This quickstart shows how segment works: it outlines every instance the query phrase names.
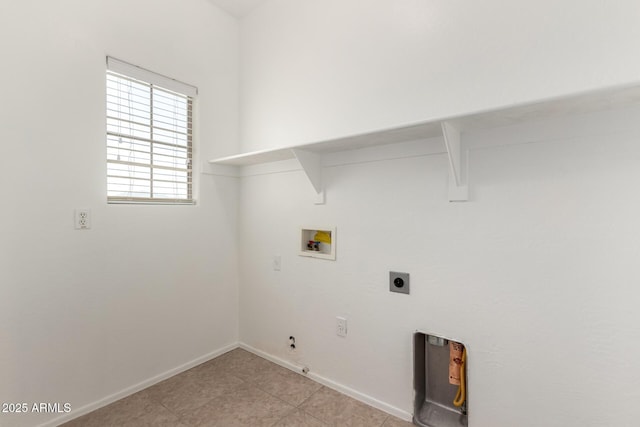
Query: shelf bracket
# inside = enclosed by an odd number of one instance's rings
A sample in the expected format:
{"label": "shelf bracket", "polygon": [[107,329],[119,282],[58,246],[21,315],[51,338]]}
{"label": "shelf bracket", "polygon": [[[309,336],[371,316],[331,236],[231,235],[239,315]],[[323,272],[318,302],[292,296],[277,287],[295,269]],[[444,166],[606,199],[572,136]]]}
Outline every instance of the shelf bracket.
{"label": "shelf bracket", "polygon": [[305,150],[295,149],[291,150],[299,162],[307,177],[315,190],[317,194],[317,198],[314,204],[325,204],[325,194],[322,182],[322,175],[321,158],[319,154]]}
{"label": "shelf bracket", "polygon": [[448,121],[442,121],[441,125],[448,156],[450,168],[449,179],[449,201],[468,201],[468,190],[467,175],[468,155],[466,151],[461,148],[461,139],[460,130],[452,123]]}

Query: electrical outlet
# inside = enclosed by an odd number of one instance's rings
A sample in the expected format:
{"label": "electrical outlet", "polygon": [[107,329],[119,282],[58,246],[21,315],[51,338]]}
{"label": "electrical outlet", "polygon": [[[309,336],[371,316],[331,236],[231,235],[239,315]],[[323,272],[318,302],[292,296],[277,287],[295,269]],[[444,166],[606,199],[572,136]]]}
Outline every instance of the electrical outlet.
{"label": "electrical outlet", "polygon": [[336,331],[337,335],[342,337],[346,337],[347,333],[347,319],[342,317],[337,317],[336,320]]}
{"label": "electrical outlet", "polygon": [[86,229],[91,229],[91,211],[88,209],[76,209],[74,217],[75,217],[75,229],[81,230]]}
{"label": "electrical outlet", "polygon": [[410,294],[410,277],[409,273],[393,272],[392,270],[389,274],[389,291],[397,293]]}

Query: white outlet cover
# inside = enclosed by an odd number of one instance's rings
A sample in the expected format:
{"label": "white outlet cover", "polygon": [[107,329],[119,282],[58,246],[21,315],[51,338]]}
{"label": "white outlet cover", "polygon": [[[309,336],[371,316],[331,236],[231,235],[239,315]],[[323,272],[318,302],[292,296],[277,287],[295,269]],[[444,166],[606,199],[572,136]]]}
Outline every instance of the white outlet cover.
{"label": "white outlet cover", "polygon": [[336,333],[337,335],[342,337],[346,337],[347,333],[347,319],[343,317],[336,317]]}
{"label": "white outlet cover", "polygon": [[75,229],[80,230],[91,229],[91,211],[88,209],[76,209],[74,212],[74,219]]}

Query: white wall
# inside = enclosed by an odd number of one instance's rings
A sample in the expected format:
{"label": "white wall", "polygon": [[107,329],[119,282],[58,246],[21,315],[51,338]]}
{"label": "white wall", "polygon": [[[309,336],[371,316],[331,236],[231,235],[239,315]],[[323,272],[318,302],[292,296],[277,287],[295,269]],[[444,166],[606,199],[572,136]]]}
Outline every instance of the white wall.
{"label": "white wall", "polygon": [[637,51],[640,38],[640,3],[633,0],[603,2],[599,0],[529,1],[488,0],[484,1],[410,0],[329,0],[323,1],[271,0],[243,19],[241,32],[242,84],[242,138],[244,151],[303,143],[354,134],[463,113],[636,81],[640,71],[640,59],[628,53]]}
{"label": "white wall", "polygon": [[[245,344],[274,357],[310,367],[312,374],[346,387],[400,414],[412,413],[411,334],[418,328],[462,339],[470,348],[471,427],[520,426],[633,426],[633,402],[640,397],[635,389],[620,389],[640,372],[631,362],[640,352],[633,314],[640,272],[637,265],[640,205],[630,192],[638,178],[640,110],[629,110],[534,123],[464,135],[471,148],[471,202],[447,203],[447,162],[439,139],[324,157],[328,204],[316,207],[310,184],[290,161],[265,174],[265,167],[251,167],[241,182],[241,243],[240,336]],[[467,2],[430,0],[322,1],[270,0],[241,22],[241,136],[243,152],[310,142],[596,89],[637,83],[640,61],[627,53],[638,50],[640,5],[632,0],[612,4],[596,1]],[[337,262],[298,257],[298,225],[337,225],[338,233]],[[412,292],[410,297],[388,293],[388,270],[411,272]],[[349,318],[349,335],[345,340],[335,335],[335,316]],[[282,255],[282,272],[271,271],[271,256]],[[298,350],[291,354],[285,345],[290,334],[296,335]]]}
{"label": "white wall", "polygon": [[[241,340],[248,345],[273,356],[311,369],[311,373],[361,393],[364,399],[377,400],[399,415],[412,413],[412,333],[418,328],[462,340],[469,348],[470,427],[520,426],[634,426],[633,402],[640,398],[640,390],[625,386],[640,376],[640,368],[633,363],[640,352],[640,333],[636,326],[637,284],[640,280],[639,203],[633,195],[633,183],[639,180],[640,109],[539,122],[463,135],[472,147],[470,159],[471,201],[464,203],[447,202],[447,159],[440,139],[324,157],[327,205],[315,206],[312,188],[301,170],[244,177],[241,187]],[[299,225],[337,225],[337,261],[298,257]],[[389,270],[411,273],[411,296],[392,294],[387,290]],[[335,334],[335,316],[348,317],[349,335],[342,339]],[[271,270],[271,256],[282,255],[282,271]],[[297,353],[287,350],[288,335],[296,336]]]}
{"label": "white wall", "polygon": [[[0,111],[2,199],[0,219],[0,402],[70,402],[74,411],[237,342],[237,181],[197,174],[199,194],[197,206],[106,205],[105,122],[105,58],[107,54],[198,86],[196,155],[199,161],[237,149],[238,117],[238,23],[204,0],[154,0],[44,1],[3,1],[0,5],[0,49],[2,53]],[[10,416],[0,413],[0,426],[32,426],[60,416],[56,414]],[[91,208],[94,227],[88,231],[73,230],[73,209]]]}
{"label": "white wall", "polygon": [[[317,206],[301,171],[235,179],[199,175],[199,205],[192,207],[105,205],[104,57],[108,54],[199,86],[199,160],[238,152],[238,23],[202,0],[19,1],[0,3],[1,94],[0,111],[2,205],[0,216],[0,402],[69,402],[77,410],[237,342],[239,325],[243,342],[275,356],[307,365],[318,374],[407,412],[411,412],[411,333],[418,327],[457,337],[470,345],[472,426],[583,426],[628,425],[637,391],[623,386],[640,373],[631,363],[639,351],[633,316],[638,252],[638,206],[631,192],[638,175],[638,111],[475,133],[471,167],[472,202],[459,204],[446,203],[446,161],[438,141],[356,153],[356,163],[338,166],[346,157],[326,158],[327,206]],[[606,5],[601,1],[467,2],[378,0],[374,2],[271,0],[242,23],[242,149],[267,148],[352,134],[464,112],[635,81],[640,61],[628,53],[637,50],[639,5],[629,0]],[[337,224],[339,245],[337,262],[307,259],[296,256],[297,224]],[[412,273],[412,296],[392,295],[385,288],[388,269]],[[93,209],[93,230],[73,231],[72,214],[76,207]],[[52,415],[1,416],[0,425],[30,426],[53,419]],[[240,229],[241,312],[238,326],[236,230]],[[336,314],[349,317],[349,338],[339,339],[334,332]],[[299,352],[287,353],[286,337],[296,334]],[[283,255],[283,271],[270,270],[270,257]]]}

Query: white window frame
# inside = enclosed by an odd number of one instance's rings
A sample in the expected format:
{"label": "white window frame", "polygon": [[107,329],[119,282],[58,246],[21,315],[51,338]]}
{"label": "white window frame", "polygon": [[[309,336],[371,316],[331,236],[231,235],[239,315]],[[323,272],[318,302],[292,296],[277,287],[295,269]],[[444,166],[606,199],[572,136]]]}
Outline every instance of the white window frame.
{"label": "white window frame", "polygon": [[[198,88],[107,56],[107,111],[107,203],[187,204],[195,204],[193,178],[193,103]],[[113,83],[136,86],[145,90],[135,92],[136,96],[142,94],[141,98],[148,110],[141,113],[142,119],[132,118],[131,113],[133,104],[125,105],[127,101],[122,100],[123,92],[117,89],[118,97],[114,97]],[[168,116],[163,116],[164,124],[158,119],[154,120],[154,113],[160,102],[159,97],[176,100],[174,104],[174,125],[166,125]],[[167,109],[159,111],[170,116],[172,112]],[[120,147],[124,145],[123,158],[120,157]],[[132,159],[131,153],[139,153]],[[135,187],[145,189],[136,192]],[[112,86],[109,91],[110,81]]]}

